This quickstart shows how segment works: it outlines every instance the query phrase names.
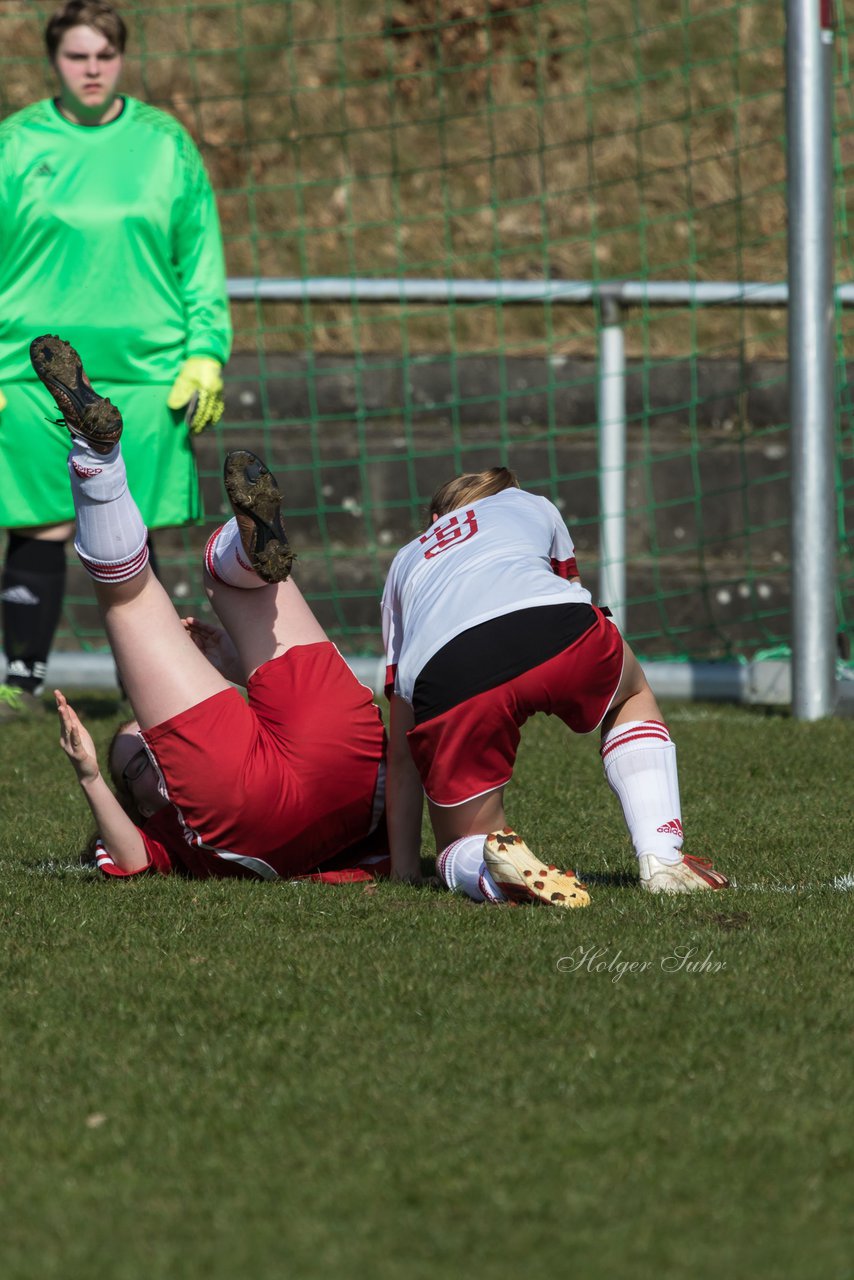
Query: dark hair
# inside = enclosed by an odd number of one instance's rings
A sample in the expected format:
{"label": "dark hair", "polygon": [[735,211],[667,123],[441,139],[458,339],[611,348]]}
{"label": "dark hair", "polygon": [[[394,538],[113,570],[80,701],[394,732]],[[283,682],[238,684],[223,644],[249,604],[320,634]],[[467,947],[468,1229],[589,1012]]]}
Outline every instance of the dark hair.
{"label": "dark hair", "polygon": [[511,487],[520,488],[516,474],[505,466],[490,468],[479,473],[469,473],[458,476],[442,485],[435,491],[430,504],[430,514],[443,515],[465,504],[487,496],[491,496]]}
{"label": "dark hair", "polygon": [[127,27],[119,13],[110,5],[99,0],[69,0],[51,16],[45,30],[45,42],[49,61],[54,62],[59,45],[66,32],[78,26],[88,26],[98,31],[118,53],[123,54],[127,43]]}

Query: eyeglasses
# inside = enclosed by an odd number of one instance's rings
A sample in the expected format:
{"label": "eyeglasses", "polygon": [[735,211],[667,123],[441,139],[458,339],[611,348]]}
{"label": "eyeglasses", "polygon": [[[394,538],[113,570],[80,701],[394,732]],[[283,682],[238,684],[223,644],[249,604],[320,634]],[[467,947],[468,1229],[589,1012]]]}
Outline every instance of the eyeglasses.
{"label": "eyeglasses", "polygon": [[148,754],[145,748],[140,748],[130,759],[121,773],[122,782],[127,785],[137,780],[142,774],[148,766],[150,762]]}

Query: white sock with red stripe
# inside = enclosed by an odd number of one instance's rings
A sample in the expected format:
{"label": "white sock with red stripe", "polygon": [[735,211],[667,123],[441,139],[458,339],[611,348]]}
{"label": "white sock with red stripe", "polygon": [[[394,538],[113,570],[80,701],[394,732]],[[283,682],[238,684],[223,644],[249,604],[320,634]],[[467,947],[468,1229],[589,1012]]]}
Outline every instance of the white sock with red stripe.
{"label": "white sock with red stripe", "polygon": [[676,863],[681,859],[682,825],[675,747],[664,724],[658,720],[618,724],[603,736],[601,751],[607,782],[619,799],[636,854],[653,853],[663,862]]}
{"label": "white sock with red stripe", "polygon": [[462,838],[453,842],[438,855],[436,866],[439,877],[450,891],[463,893],[476,902],[490,901],[497,902],[505,901],[505,897],[494,881],[482,858],[486,837],[485,833]]}
{"label": "white sock with red stripe", "polygon": [[204,552],[204,562],[207,572],[216,580],[231,586],[243,589],[253,589],[267,585],[257,574],[246,558],[236,519],[233,517],[211,535]]}
{"label": "white sock with red stripe", "polygon": [[109,583],[124,582],[142,572],[149,560],[148,533],[135,502],[128,489],[125,466],[118,443],[107,455],[93,451],[84,441],[75,440],[67,461],[76,516],[75,548],[85,569],[97,580]]}

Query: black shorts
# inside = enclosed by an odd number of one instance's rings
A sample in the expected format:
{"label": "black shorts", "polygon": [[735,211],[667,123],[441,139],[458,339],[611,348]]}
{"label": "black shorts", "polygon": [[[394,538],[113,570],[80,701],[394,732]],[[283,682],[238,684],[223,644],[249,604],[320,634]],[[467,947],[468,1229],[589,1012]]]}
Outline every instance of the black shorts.
{"label": "black shorts", "polygon": [[597,614],[593,607],[582,601],[528,608],[490,619],[459,634],[433,655],[418,675],[413,690],[413,710],[416,724],[435,717],[472,697],[503,684],[563,652],[597,623]]}

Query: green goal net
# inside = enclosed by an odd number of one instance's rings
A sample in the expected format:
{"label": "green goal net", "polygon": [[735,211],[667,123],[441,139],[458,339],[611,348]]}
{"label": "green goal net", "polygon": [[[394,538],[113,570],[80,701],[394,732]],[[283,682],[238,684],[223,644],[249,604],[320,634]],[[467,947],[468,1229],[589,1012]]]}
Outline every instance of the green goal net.
{"label": "green goal net", "polygon": [[[425,503],[436,484],[457,471],[507,462],[526,485],[558,503],[576,540],[581,572],[595,592],[599,572],[598,361],[603,316],[597,299],[520,301],[488,294],[497,284],[785,282],[786,272],[784,5],[775,0],[278,0],[124,4],[131,33],[125,88],[181,118],[199,144],[218,194],[230,278],[245,283],[233,303],[235,353],[227,371],[227,417],[197,445],[207,524],[156,535],[162,575],[182,611],[200,611],[199,558],[207,531],[225,516],[219,476],[225,450],[243,445],[262,453],[283,481],[302,586],[333,638],[350,653],[378,653],[378,596],[394,549],[426,523]],[[626,631],[646,657],[738,660],[786,644],[789,628],[789,468],[785,308],[703,304],[689,289],[683,301],[660,306],[651,294],[620,313],[628,363]],[[0,111],[5,115],[52,90],[40,36],[50,5],[10,1],[0,7]],[[835,68],[836,265],[840,282],[852,279],[851,200],[854,110],[842,5]],[[853,514],[851,406],[845,359],[851,316],[838,308],[838,414],[839,612],[850,630],[854,606],[849,535]],[[86,576],[72,564],[60,646],[103,646]],[[451,297],[412,293],[409,283],[450,281],[461,287]]]}

